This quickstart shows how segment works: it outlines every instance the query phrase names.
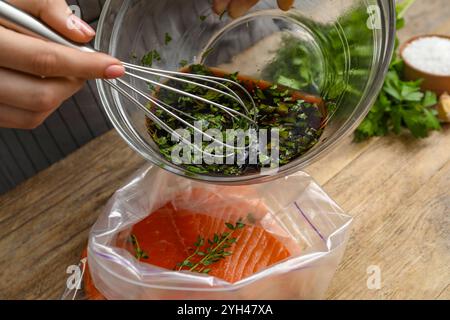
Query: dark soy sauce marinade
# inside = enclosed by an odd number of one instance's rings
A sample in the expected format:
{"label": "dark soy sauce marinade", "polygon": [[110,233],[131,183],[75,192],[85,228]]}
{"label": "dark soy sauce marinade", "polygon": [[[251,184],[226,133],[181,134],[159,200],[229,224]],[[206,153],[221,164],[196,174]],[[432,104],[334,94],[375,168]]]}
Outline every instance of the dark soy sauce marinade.
{"label": "dark soy sauce marinade", "polygon": [[[236,81],[246,88],[256,103],[257,110],[253,110],[259,129],[270,129],[275,127],[279,129],[279,165],[282,166],[303,155],[317,143],[322,135],[326,117],[326,107],[323,99],[278,85],[273,85],[265,81],[257,80],[234,73],[230,74],[215,68],[208,68],[202,65],[191,65],[181,71],[195,74],[208,75],[226,78]],[[226,129],[248,129],[248,123],[244,121],[236,121],[216,107],[189,97],[186,97],[168,90],[157,88],[152,88],[156,97],[167,104],[171,105],[203,122],[203,130],[218,129],[225,133]],[[246,174],[258,173],[264,167],[271,167],[262,163],[241,165],[215,164],[195,164],[183,165],[189,172],[222,176],[234,176]],[[225,96],[204,88],[169,80],[166,84],[237,110],[242,110],[236,102]],[[161,153],[170,161],[173,148],[180,143],[171,140],[171,135],[147,118],[147,124],[148,132],[160,149]],[[152,104],[149,104],[148,108],[173,129],[187,128],[184,124]],[[208,145],[212,142],[205,142],[204,146]],[[270,143],[270,134],[267,142]],[[194,130],[188,129],[192,134]]]}

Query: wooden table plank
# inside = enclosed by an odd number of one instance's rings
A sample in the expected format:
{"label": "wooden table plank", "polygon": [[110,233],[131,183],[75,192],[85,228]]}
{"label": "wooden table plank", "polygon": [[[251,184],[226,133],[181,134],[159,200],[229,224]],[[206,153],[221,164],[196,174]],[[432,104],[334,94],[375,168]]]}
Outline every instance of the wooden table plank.
{"label": "wooden table plank", "polygon": [[[354,218],[353,232],[343,261],[328,295],[333,298],[437,298],[442,291],[450,282],[449,220],[450,206],[450,173],[448,169],[450,165],[450,128],[447,127],[443,134],[437,133],[425,141],[405,143],[409,139],[381,139],[370,149],[326,184],[325,188]],[[384,280],[381,290],[372,292],[366,286],[366,269],[372,265],[380,266]],[[418,274],[413,272],[404,274],[405,270],[413,269],[418,270],[427,268],[433,272]],[[402,271],[396,261],[401,264]],[[436,260],[430,259],[431,254]],[[401,277],[402,282],[396,282]]]}
{"label": "wooden table plank", "polygon": [[[0,197],[0,247],[2,251],[0,258],[0,298],[19,299],[36,299],[59,298],[65,286],[67,266],[79,262],[79,257],[86,243],[89,230],[101,212],[106,202],[111,196],[135,170],[144,164],[144,160],[134,153],[118,136],[115,132],[110,132],[82,148],[65,160],[53,166],[6,195]],[[20,275],[19,282],[16,275]]]}
{"label": "wooden table plank", "polygon": [[[377,138],[361,144],[353,144],[350,136],[334,151],[307,169],[324,187],[355,219],[347,251],[329,290],[328,297],[335,299],[425,298],[450,299],[450,236],[449,232],[450,194],[450,129],[448,125],[442,131],[425,140],[417,141],[408,136]],[[33,299],[59,298],[65,286],[67,266],[77,262],[87,239],[88,231],[115,190],[121,186],[131,174],[146,162],[128,148],[115,132],[109,132],[9,193],[0,197],[0,298]],[[424,2],[418,1],[408,15],[408,27],[400,33],[403,40],[414,34],[431,32],[450,33],[450,7],[447,0],[431,0]],[[368,290],[366,284],[366,268],[371,265],[379,265],[382,273],[382,288],[375,291]]]}

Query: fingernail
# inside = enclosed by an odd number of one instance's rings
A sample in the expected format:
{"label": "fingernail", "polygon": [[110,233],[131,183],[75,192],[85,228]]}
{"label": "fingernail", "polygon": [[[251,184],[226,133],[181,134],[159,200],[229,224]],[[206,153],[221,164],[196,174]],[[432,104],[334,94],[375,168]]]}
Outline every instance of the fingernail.
{"label": "fingernail", "polygon": [[89,37],[91,37],[95,36],[96,33],[94,29],[87,23],[76,15],[72,15],[70,19],[72,20],[72,23],[75,27],[77,29],[83,33],[85,35]]}
{"label": "fingernail", "polygon": [[125,71],[125,70],[124,66],[120,65],[111,65],[106,69],[104,74],[106,79],[112,79],[120,77],[124,75]]}

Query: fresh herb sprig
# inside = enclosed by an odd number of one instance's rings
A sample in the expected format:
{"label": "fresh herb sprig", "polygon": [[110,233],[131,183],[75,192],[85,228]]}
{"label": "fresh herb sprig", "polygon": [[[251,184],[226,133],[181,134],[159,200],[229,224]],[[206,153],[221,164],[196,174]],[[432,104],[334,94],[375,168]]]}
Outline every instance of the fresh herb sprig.
{"label": "fresh herb sprig", "polygon": [[136,259],[140,260],[143,259],[149,259],[149,257],[148,253],[141,249],[137,238],[136,235],[132,234],[131,234],[129,239],[134,248],[135,252],[135,255]]}
{"label": "fresh herb sprig", "polygon": [[226,223],[225,224],[229,231],[219,234],[214,234],[213,238],[206,241],[204,237],[198,236],[197,240],[194,244],[195,249],[193,253],[182,262],[178,263],[175,268],[179,271],[186,270],[192,272],[207,274],[211,271],[210,266],[232,255],[232,252],[228,250],[231,246],[237,242],[237,238],[234,236],[236,231],[243,229],[246,225],[240,219],[236,224]]}
{"label": "fresh herb sprig", "polygon": [[[400,134],[403,128],[408,129],[415,138],[424,138],[428,136],[430,131],[436,130],[440,130],[441,126],[437,117],[437,111],[432,108],[437,102],[437,95],[429,91],[422,92],[420,86],[421,80],[411,82],[402,80],[404,67],[404,63],[397,53],[391,64],[381,92],[372,108],[367,116],[355,132],[355,141],[362,141],[375,136],[384,136],[391,132]],[[407,10],[416,0],[405,0],[398,3],[396,7],[397,13],[397,31],[404,27],[405,23],[404,17]],[[398,36],[396,39],[396,50],[399,43]]]}

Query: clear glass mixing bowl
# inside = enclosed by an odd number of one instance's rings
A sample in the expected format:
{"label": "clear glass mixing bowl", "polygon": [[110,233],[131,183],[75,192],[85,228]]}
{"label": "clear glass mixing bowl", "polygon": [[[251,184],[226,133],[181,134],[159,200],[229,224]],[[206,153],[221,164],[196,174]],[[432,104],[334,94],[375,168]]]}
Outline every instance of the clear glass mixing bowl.
{"label": "clear glass mixing bowl", "polygon": [[[275,174],[252,174],[240,176],[224,177],[193,173],[166,160],[147,132],[145,116],[130,102],[101,81],[97,82],[103,106],[114,126],[125,141],[136,151],[154,164],[176,174],[203,181],[216,183],[239,184],[259,183],[291,174],[309,165],[328,152],[344,137],[351,133],[368,112],[381,87],[394,50],[395,34],[395,1],[388,0],[296,0],[293,9],[287,12],[279,10],[275,0],[262,0],[243,17],[234,21],[226,15],[219,17],[212,12],[209,0],[107,0],[97,29],[96,49],[110,54],[124,61],[132,62],[151,50],[157,50],[162,57],[161,61],[154,61],[154,67],[171,70],[179,69],[180,61],[191,63],[206,63],[209,67],[224,66],[255,78],[283,84],[305,91],[318,94],[335,104],[320,142],[305,154],[279,169]],[[166,34],[173,40],[167,43]]]}

